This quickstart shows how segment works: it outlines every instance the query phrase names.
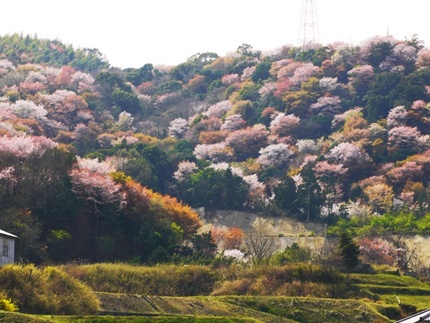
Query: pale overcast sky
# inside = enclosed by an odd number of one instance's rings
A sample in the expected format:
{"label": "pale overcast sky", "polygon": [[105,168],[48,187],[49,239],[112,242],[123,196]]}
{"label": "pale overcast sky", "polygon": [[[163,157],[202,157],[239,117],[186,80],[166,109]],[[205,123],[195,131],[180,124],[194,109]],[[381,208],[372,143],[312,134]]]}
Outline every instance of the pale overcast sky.
{"label": "pale overcast sky", "polygon": [[[51,0],[16,0],[2,2],[2,17],[0,21],[0,35],[20,33],[33,35],[37,34],[39,38],[57,39],[65,43],[78,47],[98,48],[107,58],[111,65],[123,68],[130,67],[140,67],[147,63],[173,65],[177,65],[196,53],[214,52],[222,56],[229,52],[234,51],[243,43],[250,44],[255,49],[265,51],[274,50],[286,44],[297,45],[302,5],[303,0],[123,0],[75,0],[71,1]],[[409,38],[415,33],[430,48],[430,29],[429,24],[430,0],[315,0],[321,45],[339,41],[358,43],[376,35],[384,35],[388,33],[400,40]]]}

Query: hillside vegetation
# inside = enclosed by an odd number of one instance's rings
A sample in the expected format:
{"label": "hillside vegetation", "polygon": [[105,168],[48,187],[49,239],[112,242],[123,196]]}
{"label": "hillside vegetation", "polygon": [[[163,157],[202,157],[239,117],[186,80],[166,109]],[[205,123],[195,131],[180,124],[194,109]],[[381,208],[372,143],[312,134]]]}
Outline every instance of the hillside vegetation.
{"label": "hillside vegetation", "polygon": [[[177,66],[154,66],[148,63],[139,68],[122,70],[110,66],[97,49],[75,49],[59,42],[14,34],[0,37],[0,201],[2,212],[0,227],[19,236],[17,258],[39,263],[50,261],[61,262],[78,258],[90,261],[124,260],[147,264],[176,261],[180,258],[212,257],[217,249],[246,249],[238,239],[220,241],[220,232],[201,233],[199,216],[190,208],[238,210],[329,224],[329,235],[345,230],[361,236],[429,233],[430,117],[430,52],[417,37],[401,41],[388,36],[371,38],[357,46],[335,43],[308,50],[287,46],[270,53],[262,53],[247,44],[240,45],[235,53],[222,57],[214,53],[198,53]],[[239,239],[244,234],[236,230],[229,235]],[[401,247],[398,241],[390,243],[392,248]]]}
{"label": "hillside vegetation", "polygon": [[[0,321],[31,322],[163,321],[224,322],[388,322],[428,307],[430,269],[417,257],[417,250],[406,243],[408,235],[430,235],[430,52],[416,36],[403,40],[376,36],[355,46],[340,42],[307,50],[289,46],[265,54],[244,43],[233,53],[222,57],[215,53],[198,53],[177,66],[155,66],[148,62],[140,68],[121,69],[111,66],[97,49],[76,49],[60,42],[15,34],[0,37],[0,228],[17,235],[16,259],[23,264],[0,268],[0,310]],[[280,248],[276,241],[284,234],[274,229],[278,222],[272,218],[290,218],[322,230],[306,233],[320,236],[321,248],[307,248],[296,243]],[[243,226],[207,225],[205,231],[197,210],[208,213],[239,211],[253,222]]]}

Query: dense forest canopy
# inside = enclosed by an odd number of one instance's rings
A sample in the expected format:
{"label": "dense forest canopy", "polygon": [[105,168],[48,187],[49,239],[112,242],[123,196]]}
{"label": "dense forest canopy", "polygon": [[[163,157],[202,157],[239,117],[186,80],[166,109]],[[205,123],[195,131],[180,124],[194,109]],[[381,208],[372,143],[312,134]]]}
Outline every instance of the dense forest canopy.
{"label": "dense forest canopy", "polygon": [[305,50],[287,46],[267,56],[245,43],[233,54],[221,57],[214,53],[198,53],[179,65],[171,67],[144,64],[141,68],[123,70],[110,66],[97,49],[75,49],[59,42],[14,34],[0,38],[0,202],[2,208],[0,227],[21,236],[19,256],[34,261],[52,260],[59,261],[81,258],[92,260],[134,260],[138,262],[154,262],[172,259],[176,256],[213,252],[211,235],[196,234],[201,222],[191,207],[244,210],[270,215],[333,224],[340,220],[367,223],[385,214],[402,217],[406,213],[421,225],[410,230],[428,230],[430,161],[430,52],[417,37],[400,41],[389,36],[370,38],[356,47],[342,42]]}

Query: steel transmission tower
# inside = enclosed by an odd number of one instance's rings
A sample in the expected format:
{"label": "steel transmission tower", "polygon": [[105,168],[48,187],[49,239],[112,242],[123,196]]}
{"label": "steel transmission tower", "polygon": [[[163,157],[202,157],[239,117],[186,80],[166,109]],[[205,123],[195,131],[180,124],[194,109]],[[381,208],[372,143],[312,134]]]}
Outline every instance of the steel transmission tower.
{"label": "steel transmission tower", "polygon": [[302,8],[301,15],[299,32],[298,41],[298,46],[303,48],[303,50],[307,50],[315,47],[315,45],[319,43],[319,35],[317,17],[316,11],[315,0],[302,0]]}

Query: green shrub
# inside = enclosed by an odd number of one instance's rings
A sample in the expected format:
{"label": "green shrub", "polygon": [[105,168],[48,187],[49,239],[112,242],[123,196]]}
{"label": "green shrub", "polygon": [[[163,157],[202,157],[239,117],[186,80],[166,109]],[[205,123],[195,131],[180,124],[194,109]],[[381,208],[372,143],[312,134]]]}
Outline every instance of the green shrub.
{"label": "green shrub", "polygon": [[51,267],[47,267],[43,270],[32,265],[5,265],[0,271],[0,285],[4,291],[7,291],[7,296],[14,300],[22,312],[42,314],[93,314],[98,312],[99,304],[95,294],[86,286],[66,273],[62,269]]}

